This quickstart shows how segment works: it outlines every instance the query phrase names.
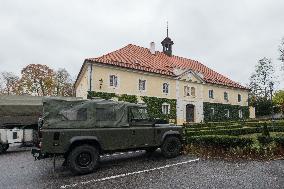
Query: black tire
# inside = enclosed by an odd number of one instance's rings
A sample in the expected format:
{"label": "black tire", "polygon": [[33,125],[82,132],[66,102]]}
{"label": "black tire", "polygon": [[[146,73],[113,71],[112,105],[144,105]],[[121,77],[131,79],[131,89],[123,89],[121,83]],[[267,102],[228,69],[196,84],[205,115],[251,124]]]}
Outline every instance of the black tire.
{"label": "black tire", "polygon": [[163,143],[161,147],[162,154],[167,158],[172,158],[176,157],[180,154],[182,145],[181,146],[181,142],[180,139],[174,136],[169,136],[168,138],[167,136]]}
{"label": "black tire", "polygon": [[99,156],[99,151],[94,147],[90,145],[85,144],[85,145],[78,146],[73,149],[68,156],[68,164],[70,169],[74,174],[78,175],[90,173],[94,171],[98,164]]}
{"label": "black tire", "polygon": [[9,144],[2,145],[4,146],[4,152],[6,152],[8,150],[9,146]]}
{"label": "black tire", "polygon": [[0,154],[4,153],[4,148],[3,144],[0,143]]}

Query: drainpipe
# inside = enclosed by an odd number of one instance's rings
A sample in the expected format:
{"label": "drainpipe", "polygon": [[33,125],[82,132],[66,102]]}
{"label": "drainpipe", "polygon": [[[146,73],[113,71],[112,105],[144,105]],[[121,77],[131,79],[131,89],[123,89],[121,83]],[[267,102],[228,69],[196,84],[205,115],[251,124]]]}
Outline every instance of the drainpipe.
{"label": "drainpipe", "polygon": [[93,65],[91,64],[89,64],[90,71],[89,72],[89,91],[92,91],[92,78],[93,74],[92,76],[93,69]]}

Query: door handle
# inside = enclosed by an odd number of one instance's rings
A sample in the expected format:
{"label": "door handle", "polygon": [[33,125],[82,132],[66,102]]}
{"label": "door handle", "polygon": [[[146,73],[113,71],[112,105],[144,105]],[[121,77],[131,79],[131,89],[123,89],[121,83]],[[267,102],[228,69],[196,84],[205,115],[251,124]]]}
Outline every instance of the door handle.
{"label": "door handle", "polygon": [[135,135],[136,133],[136,131],[134,130],[132,130],[132,135]]}

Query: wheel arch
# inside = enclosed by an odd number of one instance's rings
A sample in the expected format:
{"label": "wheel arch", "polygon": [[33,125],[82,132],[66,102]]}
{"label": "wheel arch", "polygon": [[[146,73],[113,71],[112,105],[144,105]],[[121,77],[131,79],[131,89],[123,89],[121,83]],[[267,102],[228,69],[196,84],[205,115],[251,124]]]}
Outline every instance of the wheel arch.
{"label": "wheel arch", "polygon": [[161,142],[162,144],[166,138],[171,136],[175,136],[176,137],[181,141],[182,141],[182,137],[180,132],[179,131],[175,131],[172,130],[165,132],[162,137]]}
{"label": "wheel arch", "polygon": [[88,144],[97,148],[98,149],[100,154],[101,154],[103,150],[101,144],[99,142],[98,138],[95,136],[76,136],[72,138],[71,138],[69,142],[69,144],[66,151],[65,155],[67,158],[68,154],[72,151],[71,150],[78,146],[85,144]]}

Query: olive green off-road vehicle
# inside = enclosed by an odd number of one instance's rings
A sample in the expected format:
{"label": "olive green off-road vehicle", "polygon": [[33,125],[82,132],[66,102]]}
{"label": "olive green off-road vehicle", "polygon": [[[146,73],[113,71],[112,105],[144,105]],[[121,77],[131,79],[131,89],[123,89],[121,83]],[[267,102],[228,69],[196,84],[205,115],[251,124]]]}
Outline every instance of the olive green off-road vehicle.
{"label": "olive green off-road vehicle", "polygon": [[178,156],[181,150],[183,137],[182,136],[182,127],[156,121],[148,117],[146,106],[137,104],[100,99],[84,100],[65,100],[53,98],[43,98],[43,117],[39,124],[39,131],[40,141],[37,148],[32,149],[33,156],[37,159],[42,159],[48,157],[53,157],[61,155],[65,158],[66,165],[70,167],[71,171],[76,174],[84,174],[92,172],[98,165],[100,155],[107,153],[111,153],[119,151],[127,151],[140,149],[149,152],[154,152],[157,148],[161,148],[161,152],[165,157],[170,158]]}

